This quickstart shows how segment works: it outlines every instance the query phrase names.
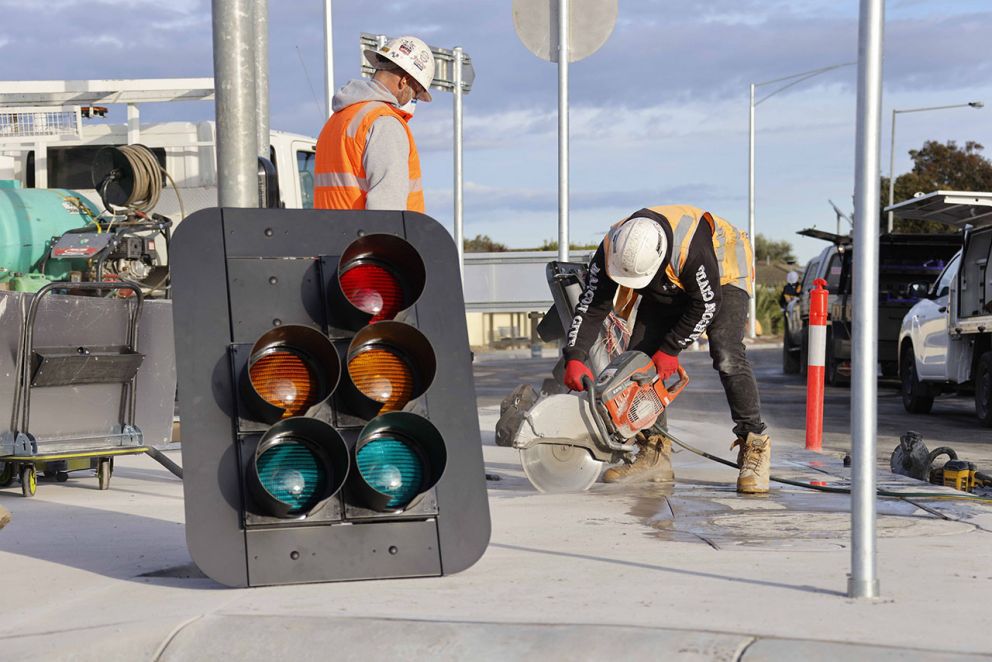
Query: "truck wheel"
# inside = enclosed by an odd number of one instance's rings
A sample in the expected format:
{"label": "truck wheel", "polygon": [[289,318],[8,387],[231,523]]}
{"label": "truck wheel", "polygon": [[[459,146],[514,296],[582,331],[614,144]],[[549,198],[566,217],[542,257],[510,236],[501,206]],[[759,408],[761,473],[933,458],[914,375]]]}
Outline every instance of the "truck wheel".
{"label": "truck wheel", "polygon": [[792,345],[789,339],[789,333],[788,324],[786,323],[784,328],[783,347],[783,374],[798,374],[800,370],[799,352]]}
{"label": "truck wheel", "polygon": [[992,428],[992,352],[987,352],[980,357],[977,368],[975,380],[975,409],[977,417],[984,426]]}
{"label": "truck wheel", "polygon": [[901,392],[903,404],[906,411],[910,413],[922,414],[929,413],[932,408],[934,398],[927,386],[919,381],[916,373],[915,358],[910,345],[903,352],[901,363]]}

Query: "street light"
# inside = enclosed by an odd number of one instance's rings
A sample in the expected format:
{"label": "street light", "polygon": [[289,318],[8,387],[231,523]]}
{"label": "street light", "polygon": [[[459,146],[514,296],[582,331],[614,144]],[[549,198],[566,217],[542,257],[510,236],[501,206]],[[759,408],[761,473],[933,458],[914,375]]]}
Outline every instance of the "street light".
{"label": "street light", "polygon": [[[750,84],[749,121],[749,155],[748,178],[748,215],[749,225],[748,230],[752,246],[752,256],[755,248],[755,221],[754,217],[755,197],[755,177],[754,173],[755,157],[755,107],[774,95],[814,77],[836,69],[857,64],[856,61],[832,65],[766,81]],[[749,304],[749,315],[748,336],[752,338],[756,337],[756,298],[752,297]],[[757,88],[776,83],[786,83],[756,101],[755,94]]]}
{"label": "street light", "polygon": [[[894,203],[894,187],[895,133],[896,118],[897,114],[940,110],[969,107],[976,109],[980,109],[984,107],[983,101],[974,101],[966,103],[929,107],[925,107],[906,109],[893,109],[892,114],[891,132],[889,182],[888,206],[891,207]],[[893,232],[894,213],[889,211],[887,217],[887,232]]]}

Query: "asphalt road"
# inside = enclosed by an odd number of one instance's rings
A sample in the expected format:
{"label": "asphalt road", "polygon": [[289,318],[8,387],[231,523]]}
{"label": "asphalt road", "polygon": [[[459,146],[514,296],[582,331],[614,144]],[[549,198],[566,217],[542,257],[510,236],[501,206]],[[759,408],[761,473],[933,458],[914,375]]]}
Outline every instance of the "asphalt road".
{"label": "asphalt road", "polygon": [[[900,435],[911,429],[921,433],[929,450],[944,445],[954,448],[961,458],[971,460],[986,468],[992,469],[992,430],[982,427],[975,418],[973,401],[970,397],[947,395],[938,398],[930,415],[907,414],[902,405],[898,381],[880,381],[878,388],[878,428],[877,455],[881,464],[887,466],[892,450],[898,445]],[[747,350],[758,380],[764,417],[770,428],[774,443],[805,444],[806,377],[781,373],[781,346],[755,345]],[[691,379],[690,385],[669,411],[672,419],[726,420],[728,448],[733,438],[731,430],[733,425],[718,376],[705,351],[683,352],[681,360]],[[480,355],[475,364],[476,386],[479,406],[495,405],[519,383],[529,382],[537,389],[555,364],[555,359],[512,358],[512,353]],[[826,391],[824,409],[824,450],[842,452],[850,449],[851,392],[849,387],[828,387]]]}

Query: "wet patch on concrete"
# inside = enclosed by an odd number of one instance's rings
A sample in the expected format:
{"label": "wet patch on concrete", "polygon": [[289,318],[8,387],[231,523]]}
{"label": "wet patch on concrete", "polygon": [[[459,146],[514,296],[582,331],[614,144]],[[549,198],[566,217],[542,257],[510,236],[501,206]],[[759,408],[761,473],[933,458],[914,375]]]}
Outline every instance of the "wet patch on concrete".
{"label": "wet patch on concrete", "polygon": [[[637,518],[649,528],[648,535],[665,541],[702,543],[718,550],[832,551],[848,547],[850,538],[850,496],[803,491],[799,489],[773,489],[769,496],[737,496],[732,486],[716,486],[695,481],[665,488],[650,486],[630,486],[628,514]],[[877,531],[879,538],[898,538],[958,535],[976,530],[972,524],[936,517],[910,503],[899,500],[883,500],[878,503]]]}

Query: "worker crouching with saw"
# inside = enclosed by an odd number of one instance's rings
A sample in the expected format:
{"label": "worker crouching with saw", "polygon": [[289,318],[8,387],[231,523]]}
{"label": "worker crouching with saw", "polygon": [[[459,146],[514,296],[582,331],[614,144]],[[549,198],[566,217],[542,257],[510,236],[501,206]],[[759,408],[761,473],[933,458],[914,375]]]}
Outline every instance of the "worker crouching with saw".
{"label": "worker crouching with saw", "polygon": [[[612,307],[618,286],[628,287],[641,297],[628,348],[650,354],[662,381],[678,371],[678,355],[707,331],[714,368],[718,371],[729,404],[737,438],[730,448],[739,448],[737,492],[752,494],[768,492],[771,442],[761,418],[758,389],[743,343],[753,285],[752,256],[747,234],[715,215],[692,206],[670,205],[642,209],[612,227],[596,251],[589,268],[588,279],[568,335],[564,353],[566,361],[564,383],[571,390],[584,391],[583,376],[596,381],[587,365],[588,353]],[[673,480],[670,440],[649,430],[637,435],[638,452],[633,463],[612,468],[604,473],[604,482],[636,480]]]}

